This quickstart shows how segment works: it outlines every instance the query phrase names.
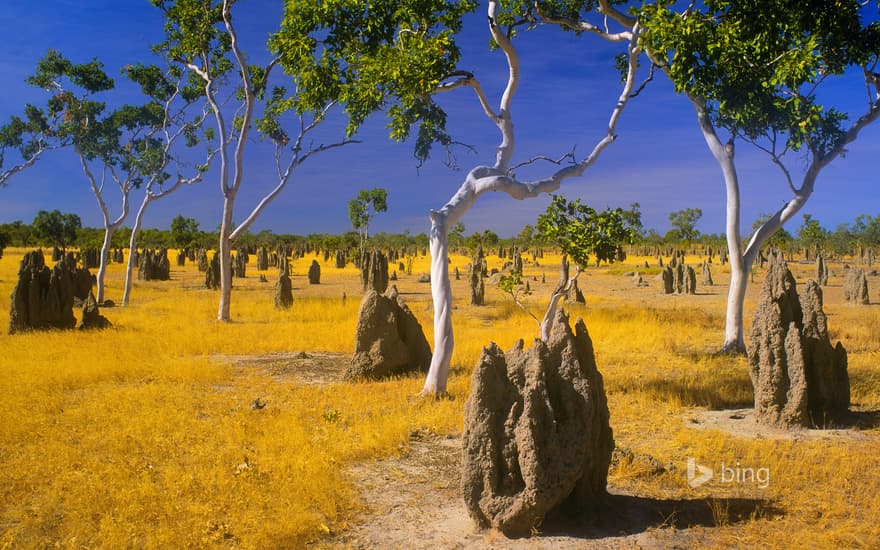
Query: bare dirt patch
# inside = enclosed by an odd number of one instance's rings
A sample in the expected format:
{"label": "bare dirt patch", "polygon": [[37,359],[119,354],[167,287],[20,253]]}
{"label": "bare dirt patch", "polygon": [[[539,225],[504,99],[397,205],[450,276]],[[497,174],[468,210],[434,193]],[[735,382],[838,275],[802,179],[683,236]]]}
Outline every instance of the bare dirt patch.
{"label": "bare dirt patch", "polygon": [[771,503],[756,499],[732,498],[661,499],[640,497],[609,487],[610,495],[606,515],[589,524],[565,518],[552,519],[529,538],[509,539],[497,531],[479,530],[468,515],[460,495],[461,437],[442,436],[419,431],[412,434],[406,451],[397,457],[358,464],[348,471],[362,499],[365,509],[355,522],[339,533],[335,533],[313,544],[313,548],[327,549],[348,548],[364,549],[387,548],[428,549],[537,549],[629,548],[656,549],[701,547],[710,540],[711,528],[723,525],[737,529],[737,524],[754,517],[779,515]]}
{"label": "bare dirt patch", "polygon": [[868,440],[876,435],[863,431],[880,425],[880,411],[861,412],[853,410],[844,421],[844,426],[826,429],[816,429],[796,428],[787,430],[758,424],[755,420],[754,409],[709,410],[690,411],[684,415],[685,424],[692,428],[716,430],[739,437],[751,439],[769,438],[795,440],[837,439],[842,440]]}
{"label": "bare dirt patch", "polygon": [[346,363],[350,360],[350,356],[340,353],[295,351],[263,354],[243,355],[218,355],[212,356],[212,360],[230,365],[234,368],[244,371],[249,370],[255,370],[272,378],[279,382],[291,382],[314,385],[325,385],[342,381]]}

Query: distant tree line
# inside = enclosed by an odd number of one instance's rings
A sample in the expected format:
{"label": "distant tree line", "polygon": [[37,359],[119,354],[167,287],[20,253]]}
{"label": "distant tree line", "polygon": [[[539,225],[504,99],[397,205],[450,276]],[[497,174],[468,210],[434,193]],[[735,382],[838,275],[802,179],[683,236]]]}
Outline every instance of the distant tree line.
{"label": "distant tree line", "polygon": [[[832,230],[823,227],[818,219],[806,213],[802,223],[793,234],[782,228],[764,245],[788,252],[803,252],[845,255],[857,252],[860,247],[880,247],[880,215],[859,215],[850,223],[842,223]],[[19,247],[100,248],[104,235],[104,228],[82,227],[78,216],[54,211],[41,211],[29,225],[20,220],[0,225],[0,255],[5,247]],[[664,234],[643,228],[638,204],[634,203],[628,210],[620,210],[627,227],[634,233],[634,246],[661,248],[711,247],[720,250],[725,248],[725,234],[700,233],[694,228],[702,212],[698,209],[687,209],[669,214],[672,228]],[[357,250],[362,244],[363,234],[354,230],[339,234],[316,233],[305,235],[277,234],[270,230],[243,233],[237,244],[241,247],[264,246],[275,248],[281,246]],[[143,228],[140,241],[144,247],[195,248],[215,249],[218,237],[217,231],[202,231],[195,219],[177,215],[168,229]],[[523,251],[536,247],[554,247],[553,243],[543,241],[533,225],[525,225],[517,236],[505,238],[490,230],[466,234],[464,225],[459,223],[450,230],[449,240],[452,250],[473,251],[479,245],[485,249],[518,247]],[[403,233],[376,233],[369,236],[369,246],[384,249],[423,251],[429,243],[426,233],[411,234],[407,231]],[[124,248],[128,246],[131,228],[121,227],[112,237],[113,248]],[[758,218],[753,229],[758,228],[767,215]]]}

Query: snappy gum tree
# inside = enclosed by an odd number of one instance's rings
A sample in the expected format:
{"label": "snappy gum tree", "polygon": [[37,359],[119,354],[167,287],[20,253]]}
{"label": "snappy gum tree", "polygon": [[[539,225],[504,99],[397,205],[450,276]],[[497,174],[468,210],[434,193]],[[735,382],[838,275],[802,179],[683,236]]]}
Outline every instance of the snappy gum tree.
{"label": "snappy gum tree", "polygon": [[[114,90],[115,82],[103,71],[103,64],[96,60],[82,64],[75,64],[56,51],[51,50],[38,63],[35,74],[26,81],[51,93],[47,108],[49,124],[46,132],[56,137],[63,144],[72,146],[100,209],[105,230],[97,281],[96,299],[102,303],[104,299],[104,282],[112,236],[128,216],[130,208],[129,194],[157,172],[156,152],[159,140],[155,135],[162,129],[163,115],[160,105],[152,99],[141,105],[123,105],[108,111],[105,103],[96,99],[97,94]],[[121,202],[116,217],[111,216],[105,185],[111,181],[118,191]]]}
{"label": "snappy gum tree", "polygon": [[[420,1],[378,2],[332,0],[325,2],[287,2],[279,30],[268,40],[272,58],[263,67],[248,63],[231,15],[235,0],[151,0],[165,13],[167,38],[164,47],[170,59],[192,71],[201,80],[217,131],[220,187],[224,199],[219,240],[221,287],[218,320],[230,319],[231,279],[230,248],[289,183],[296,168],[315,154],[355,142],[352,137],[369,114],[388,105],[389,97],[404,95],[413,98],[457,60],[457,50],[449,37],[460,24],[461,15],[471,8],[467,2]],[[235,228],[233,222],[234,209],[245,178],[245,151],[254,131],[274,144],[275,185],[257,203]],[[421,111],[423,100],[404,106],[397,105],[394,115],[424,128],[425,140],[431,142],[432,114]],[[340,109],[349,120],[345,131],[324,143],[316,143],[312,137],[326,119]],[[232,94],[235,99],[229,106],[223,102]],[[278,67],[286,74],[276,75]]]}
{"label": "snappy gum tree", "polygon": [[[199,183],[218,150],[211,145],[214,133],[212,128],[202,129],[209,111],[202,87],[197,85],[188,70],[174,66],[164,71],[157,66],[137,64],[126,68],[129,78],[138,83],[145,94],[152,98],[162,113],[161,131],[156,133],[150,155],[144,159],[150,167],[149,176],[143,185],[144,193],[141,203],[136,213],[131,233],[122,303],[129,306],[134,272],[133,252],[137,249],[139,235],[147,208],[154,202],[167,197],[182,187]],[[203,163],[190,166],[182,160],[181,140],[186,148],[192,148],[203,142],[208,144]]]}
{"label": "snappy gum tree", "polygon": [[349,215],[353,228],[358,232],[360,240],[360,249],[362,259],[366,249],[367,241],[369,237],[369,226],[374,216],[378,213],[387,211],[387,190],[383,188],[374,188],[370,190],[361,190],[358,194],[356,198],[349,201],[348,205]]}
{"label": "snappy gum tree", "polygon": [[[846,147],[859,137],[860,131],[880,118],[880,77],[877,73],[880,29],[867,12],[869,3],[852,0],[820,0],[805,2],[775,0],[763,2],[710,1],[698,6],[693,2],[681,13],[668,1],[642,7],[639,18],[645,26],[644,46],[653,63],[666,73],[675,86],[693,105],[699,127],[712,154],[721,169],[726,189],[726,231],[731,273],[723,351],[744,352],[743,306],[750,269],[763,244],[806,204],[823,169],[846,152]],[[735,141],[750,143],[765,153],[781,171],[782,181],[789,189],[792,197],[756,229],[744,247],[740,237],[741,197],[735,158]],[[865,110],[854,120],[828,102],[823,90],[836,79],[851,83],[853,72],[863,76],[863,86],[850,85],[850,92],[866,98]],[[610,16],[624,24],[635,19],[609,8]],[[797,171],[788,160],[794,154],[806,167]]]}
{"label": "snappy gum tree", "polygon": [[[548,342],[560,299],[570,290],[592,256],[597,266],[603,261],[613,264],[622,245],[634,243],[636,231],[626,223],[623,209],[608,209],[599,212],[578,200],[568,202],[563,195],[553,195],[553,200],[544,213],[540,215],[537,221],[538,236],[542,242],[553,244],[563,252],[561,275],[559,283],[552,293],[545,314],[541,320],[531,313],[520,300],[522,273],[515,271],[501,278],[498,287],[513,298],[514,302],[538,323],[542,340]],[[575,262],[575,273],[570,276],[568,260],[569,256]]]}
{"label": "snappy gum tree", "polygon": [[612,111],[606,132],[586,158],[557,170],[547,177],[533,181],[519,181],[513,172],[515,137],[512,111],[513,99],[521,78],[518,53],[510,38],[515,28],[534,20],[535,15],[530,5],[515,2],[502,6],[497,2],[489,2],[487,7],[488,29],[492,39],[504,55],[508,69],[508,81],[501,95],[497,110],[493,107],[475,75],[466,74],[450,80],[439,86],[436,92],[447,91],[461,87],[472,88],[485,115],[499,130],[501,141],[497,148],[494,164],[475,167],[467,173],[465,180],[450,200],[439,209],[430,211],[431,286],[434,310],[434,351],[430,368],[422,392],[425,396],[445,393],[454,343],[452,320],[452,299],[448,268],[448,232],[472,206],[480,195],[490,191],[501,191],[518,200],[534,197],[557,190],[565,179],[581,176],[584,172],[616,138],[615,129],[618,121],[633,92],[637,69],[639,26],[634,20],[617,32],[585,22],[577,30],[595,34],[609,41],[629,43],[625,59],[625,78],[621,93]]}

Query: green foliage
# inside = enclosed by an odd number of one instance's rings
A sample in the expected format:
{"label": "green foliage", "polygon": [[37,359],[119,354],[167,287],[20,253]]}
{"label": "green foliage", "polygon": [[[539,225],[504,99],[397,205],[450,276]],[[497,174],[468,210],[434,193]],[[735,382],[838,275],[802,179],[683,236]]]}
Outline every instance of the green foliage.
{"label": "green foliage", "polygon": [[[121,169],[126,180],[134,187],[138,187],[148,178],[156,178],[161,182],[171,176],[163,171],[168,163],[162,140],[155,136],[163,125],[173,123],[166,119],[164,105],[176,92],[176,84],[156,66],[128,65],[122,70],[131,80],[139,85],[147,98],[146,103],[134,105],[125,104],[112,111],[107,111],[105,103],[94,99],[95,94],[114,89],[114,81],[104,72],[102,63],[95,61],[84,64],[75,64],[55,50],[50,50],[38,63],[35,74],[27,79],[30,84],[42,87],[51,92],[45,111],[29,105],[26,109],[28,122],[16,120],[0,131],[1,144],[23,147],[23,156],[34,149],[36,136],[50,136],[61,145],[72,145],[83,160],[100,162],[112,169]],[[23,142],[23,136],[30,131],[31,143]],[[188,139],[199,140],[196,136],[187,135]]]}
{"label": "green foliage", "polygon": [[797,238],[801,247],[817,251],[821,250],[824,248],[829,236],[828,231],[821,227],[820,223],[809,214],[804,214],[802,223],[797,232]]}
{"label": "green foliage", "polygon": [[[12,116],[7,124],[0,126],[0,169],[3,168],[7,149],[15,149],[25,162],[32,158],[45,148],[57,140],[51,130],[47,115],[44,111],[28,103],[25,108],[25,117]],[[5,178],[0,181],[0,186],[4,186],[6,182]]]}
{"label": "green foliage", "polygon": [[864,244],[875,246],[880,246],[880,214],[873,217],[869,215],[863,214],[856,217],[853,227],[853,231]]}
{"label": "green foliage", "polygon": [[446,132],[446,113],[430,99],[440,82],[454,74],[461,54],[454,38],[461,29],[463,16],[477,6],[475,0],[332,0],[325,2],[288,2],[280,30],[270,38],[270,46],[294,84],[297,93],[287,103],[276,99],[272,109],[268,110],[263,127],[278,136],[277,121],[282,112],[290,110],[300,113],[321,112],[325,105],[334,102],[341,104],[348,118],[347,135],[352,136],[369,114],[381,109],[388,110],[391,138],[401,140],[408,138],[417,126],[416,157],[423,161],[428,157],[432,143],[452,144]]}
{"label": "green foliage", "polygon": [[180,248],[193,247],[199,235],[199,222],[192,218],[187,218],[181,215],[177,215],[172,219],[170,227],[171,235],[171,242],[175,247]]}
{"label": "green foliage", "polygon": [[702,210],[698,208],[689,208],[669,213],[669,220],[671,225],[674,229],[679,239],[688,242],[692,242],[699,238],[700,233],[695,227],[702,215]]}
{"label": "green foliage", "polygon": [[532,242],[535,236],[535,230],[534,226],[530,224],[526,224],[518,235],[517,239],[524,247],[528,247]]}
{"label": "green foliage", "polygon": [[387,190],[383,188],[374,188],[370,190],[361,190],[358,194],[356,198],[349,201],[348,206],[350,218],[353,228],[361,234],[361,244],[364,245],[367,237],[369,225],[374,216],[378,213],[387,211]]}
{"label": "green foliage", "polygon": [[[166,20],[165,27],[166,40],[154,47],[155,52],[161,52],[169,58],[185,64],[193,64],[200,67],[212,80],[221,77],[233,68],[232,62],[227,56],[231,48],[231,38],[222,27],[222,3],[209,0],[151,0],[152,4],[163,11]],[[191,81],[193,93],[198,86],[198,76],[193,76]]]}
{"label": "green foliage", "polygon": [[462,222],[457,222],[449,231],[448,235],[448,239],[451,246],[459,247],[463,245],[464,241],[464,235],[465,227]]}
{"label": "green foliage", "polygon": [[488,248],[496,246],[499,244],[500,240],[499,236],[494,232],[488,229],[480,233],[476,232],[467,237],[466,244],[469,250],[475,251],[478,245],[482,246],[484,248]]}
{"label": "green foliage", "polygon": [[820,157],[839,144],[843,136],[842,124],[847,115],[817,103],[816,86],[831,75],[840,75],[851,66],[862,66],[875,57],[880,49],[880,32],[876,24],[863,25],[860,18],[860,3],[854,0],[779,0],[748,2],[712,0],[679,14],[672,2],[664,1],[642,6],[640,13],[646,31],[643,37],[649,48],[667,65],[666,70],[677,91],[697,96],[706,102],[714,123],[750,140],[768,137],[776,147],[777,136],[784,135],[786,148],[796,150],[805,146]]}
{"label": "green foliage", "polygon": [[497,285],[500,290],[516,298],[521,295],[528,295],[532,292],[526,291],[523,283],[522,272],[513,270],[505,275],[502,275]]}
{"label": "green foliage", "polygon": [[33,239],[32,230],[29,225],[20,220],[17,220],[10,223],[0,224],[0,232],[4,233],[9,239],[8,243],[10,246],[29,247]]}
{"label": "green foliage", "polygon": [[609,209],[600,212],[582,203],[579,199],[569,202],[561,195],[553,195],[551,203],[545,212],[538,217],[537,230],[543,241],[554,244],[576,264],[583,269],[587,266],[591,255],[595,257],[597,266],[602,260],[610,264],[615,261],[618,249],[625,244],[632,244],[636,238],[633,230],[625,225],[622,209]]}
{"label": "green foliage", "polygon": [[630,203],[630,209],[621,211],[625,225],[632,230],[637,240],[644,238],[645,232],[641,217],[642,217],[639,202]]}
{"label": "green foliage", "polygon": [[81,227],[81,219],[75,214],[69,213],[63,214],[57,209],[50,212],[41,209],[37,214],[32,223],[32,227],[34,235],[37,239],[45,244],[54,245],[64,249],[76,241],[78,232]]}

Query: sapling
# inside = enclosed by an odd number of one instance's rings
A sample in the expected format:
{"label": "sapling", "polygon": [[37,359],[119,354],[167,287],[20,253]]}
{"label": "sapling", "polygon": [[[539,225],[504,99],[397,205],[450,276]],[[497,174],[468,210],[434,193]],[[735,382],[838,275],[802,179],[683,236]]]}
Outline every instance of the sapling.
{"label": "sapling", "polygon": [[[572,287],[592,255],[597,266],[603,261],[613,263],[616,259],[618,250],[625,244],[632,244],[635,240],[635,231],[625,223],[623,209],[607,209],[599,212],[577,199],[569,202],[563,195],[553,195],[552,201],[545,212],[537,218],[537,234],[539,239],[560,249],[563,255],[559,282],[552,293],[546,312],[541,320],[524,306],[521,298],[531,292],[523,286],[521,271],[513,271],[502,277],[497,287],[510,296],[516,304],[533,318],[539,324],[542,340],[548,340],[559,301]],[[570,276],[569,257],[574,262],[575,268],[574,274]]]}

